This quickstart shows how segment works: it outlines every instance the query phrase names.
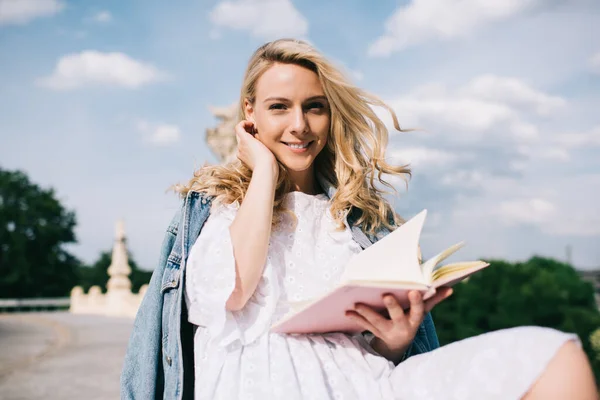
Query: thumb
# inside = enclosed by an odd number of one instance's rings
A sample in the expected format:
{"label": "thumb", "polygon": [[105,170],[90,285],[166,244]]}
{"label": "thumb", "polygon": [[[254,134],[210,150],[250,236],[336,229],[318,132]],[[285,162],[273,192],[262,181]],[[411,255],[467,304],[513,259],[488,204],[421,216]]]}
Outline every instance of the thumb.
{"label": "thumb", "polygon": [[448,287],[443,287],[445,288],[439,288],[435,295],[431,298],[426,301],[425,304],[425,310],[426,312],[430,312],[435,306],[452,295],[453,291],[453,289]]}

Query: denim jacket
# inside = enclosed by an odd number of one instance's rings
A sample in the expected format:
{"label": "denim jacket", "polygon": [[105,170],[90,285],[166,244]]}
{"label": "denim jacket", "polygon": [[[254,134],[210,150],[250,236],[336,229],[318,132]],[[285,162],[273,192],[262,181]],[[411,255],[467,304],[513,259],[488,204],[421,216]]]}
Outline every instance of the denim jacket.
{"label": "denim jacket", "polygon": [[[187,321],[187,312],[183,295],[184,283],[184,270],[188,255],[210,213],[211,199],[197,192],[190,192],[168,227],[163,243],[157,268],[153,273],[146,293],[137,313],[127,349],[121,376],[121,398],[138,400],[157,399],[194,399],[194,376],[193,325]],[[440,346],[431,315],[427,314],[419,328],[413,341],[404,355],[404,359],[414,355],[430,351]],[[352,230],[354,240],[364,249],[390,232],[386,229],[381,229],[375,236],[367,235],[357,226],[352,225],[360,215],[360,210],[355,210],[347,216],[347,221]],[[321,184],[331,199],[335,191],[334,186],[321,179]]]}

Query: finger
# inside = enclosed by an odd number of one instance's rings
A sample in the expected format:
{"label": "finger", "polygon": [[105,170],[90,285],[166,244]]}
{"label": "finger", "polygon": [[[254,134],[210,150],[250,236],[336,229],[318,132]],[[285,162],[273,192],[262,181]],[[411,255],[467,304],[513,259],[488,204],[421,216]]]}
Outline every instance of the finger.
{"label": "finger", "polygon": [[369,331],[376,336],[380,336],[381,334],[378,329],[374,326],[367,320],[361,315],[355,311],[349,310],[344,314],[353,321],[363,330]]}
{"label": "finger", "polygon": [[239,140],[248,136],[252,136],[253,129],[254,125],[252,122],[246,120],[242,120],[244,121],[240,121],[235,127],[234,130]]}
{"label": "finger", "polygon": [[234,131],[236,136],[237,144],[239,145],[244,139],[245,131],[243,127],[242,128],[241,123],[240,123],[235,126]]}
{"label": "finger", "polygon": [[446,288],[439,288],[434,296],[426,301],[425,304],[425,312],[429,312],[438,304],[442,301],[449,297],[453,293],[453,289],[445,287]]}
{"label": "finger", "polygon": [[391,320],[398,322],[404,321],[406,317],[404,309],[400,305],[397,300],[393,295],[388,294],[383,296],[384,303],[388,311]]}
{"label": "finger", "polygon": [[385,329],[385,327],[390,321],[379,313],[367,305],[359,303],[355,305],[354,311],[355,311],[364,318],[371,324],[376,327],[380,331]]}
{"label": "finger", "polygon": [[249,133],[246,130],[241,124],[238,124],[234,130],[235,131],[236,139],[237,144],[238,148],[247,146],[250,140],[252,140],[254,137]]}
{"label": "finger", "polygon": [[420,324],[423,318],[424,314],[424,306],[423,297],[421,293],[417,291],[410,291],[408,295],[410,303],[409,320],[412,324]]}

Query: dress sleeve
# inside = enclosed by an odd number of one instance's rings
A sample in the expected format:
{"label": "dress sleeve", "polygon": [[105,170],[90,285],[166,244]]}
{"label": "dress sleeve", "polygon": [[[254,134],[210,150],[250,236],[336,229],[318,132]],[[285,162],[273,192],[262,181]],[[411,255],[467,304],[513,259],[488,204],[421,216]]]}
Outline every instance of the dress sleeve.
{"label": "dress sleeve", "polygon": [[186,264],[185,297],[188,310],[188,319],[192,324],[206,328],[212,338],[218,338],[218,342],[222,345],[226,345],[238,339],[240,334],[235,317],[232,312],[226,310],[225,305],[235,287],[236,274],[235,269],[235,262],[229,229],[237,211],[231,206],[222,205],[215,208],[206,222],[191,250]]}

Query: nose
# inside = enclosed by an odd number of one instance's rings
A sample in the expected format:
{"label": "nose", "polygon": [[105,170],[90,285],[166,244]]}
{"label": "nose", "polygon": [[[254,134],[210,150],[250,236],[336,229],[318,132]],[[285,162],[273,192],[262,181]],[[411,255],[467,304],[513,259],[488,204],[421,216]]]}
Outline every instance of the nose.
{"label": "nose", "polygon": [[308,124],[304,110],[300,107],[301,108],[295,108],[292,114],[291,131],[292,134],[300,135],[304,134],[308,132]]}

